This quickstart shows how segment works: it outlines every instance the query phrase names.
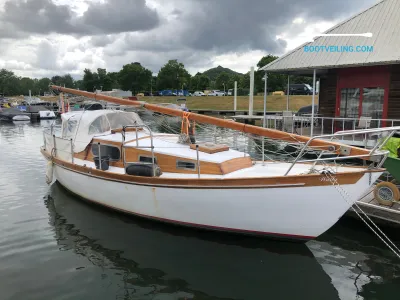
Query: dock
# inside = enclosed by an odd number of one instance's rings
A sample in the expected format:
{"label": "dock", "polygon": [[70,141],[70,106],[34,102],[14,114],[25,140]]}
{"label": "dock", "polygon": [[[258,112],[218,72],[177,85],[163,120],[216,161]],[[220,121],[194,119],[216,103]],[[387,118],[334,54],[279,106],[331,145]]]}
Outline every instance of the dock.
{"label": "dock", "polygon": [[[254,111],[252,112],[252,116],[249,116],[249,114],[247,110],[222,110],[202,109],[190,109],[190,112],[207,115],[224,115],[235,116],[235,119],[245,119],[246,117],[251,118],[254,116],[257,116],[257,119],[262,120],[264,114],[263,111]],[[267,110],[266,115],[276,115],[277,113],[281,113],[281,111],[268,111]]]}
{"label": "dock", "polygon": [[[394,204],[390,207],[381,205],[375,200],[373,190],[373,186],[369,191],[364,194],[357,202],[358,206],[372,219],[388,225],[400,225],[400,202]],[[347,213],[347,215],[358,218],[359,219],[355,212],[351,208]],[[358,211],[356,207],[354,208]]]}

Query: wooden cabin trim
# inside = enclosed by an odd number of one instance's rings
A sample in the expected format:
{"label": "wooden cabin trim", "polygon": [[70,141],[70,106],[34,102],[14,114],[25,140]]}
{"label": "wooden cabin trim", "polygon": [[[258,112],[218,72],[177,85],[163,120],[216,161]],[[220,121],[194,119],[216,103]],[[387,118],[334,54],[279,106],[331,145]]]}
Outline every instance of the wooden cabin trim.
{"label": "wooden cabin trim", "polygon": [[[145,177],[120,174],[99,170],[84,166],[78,165],[53,157],[42,148],[41,151],[44,156],[58,166],[70,171],[82,174],[86,176],[99,178],[99,179],[115,181],[130,184],[155,186],[153,187],[178,188],[203,189],[223,189],[246,188],[283,188],[300,187],[323,186],[333,186],[329,180],[320,180],[325,177],[318,174],[290,175],[286,176],[254,178],[225,178],[227,179],[193,178],[189,179],[185,178],[172,178],[150,177]],[[366,169],[363,171],[359,171],[342,173],[338,173],[334,175],[339,185],[354,184],[366,173],[383,172],[383,169],[370,170]]]}
{"label": "wooden cabin trim", "polygon": [[224,162],[220,165],[222,173],[223,174],[228,174],[232,172],[233,172],[253,166],[253,163],[250,157],[243,157],[239,158],[235,158]]}

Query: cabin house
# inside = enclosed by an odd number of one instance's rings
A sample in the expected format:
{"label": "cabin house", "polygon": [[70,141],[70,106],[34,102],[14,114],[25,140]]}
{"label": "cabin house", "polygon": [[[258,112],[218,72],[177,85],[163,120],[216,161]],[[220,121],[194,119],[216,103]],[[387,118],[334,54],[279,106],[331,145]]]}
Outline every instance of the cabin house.
{"label": "cabin house", "polygon": [[[318,100],[316,96],[319,106],[317,118],[325,118],[320,122],[322,126],[335,128],[335,130],[400,125],[400,0],[383,0],[328,30],[324,34],[335,34],[331,36],[320,36],[315,38],[313,42],[309,42],[297,48],[262,68],[267,73],[278,73],[292,75],[315,76],[320,82]],[[359,36],[346,36],[342,34],[362,34]]]}

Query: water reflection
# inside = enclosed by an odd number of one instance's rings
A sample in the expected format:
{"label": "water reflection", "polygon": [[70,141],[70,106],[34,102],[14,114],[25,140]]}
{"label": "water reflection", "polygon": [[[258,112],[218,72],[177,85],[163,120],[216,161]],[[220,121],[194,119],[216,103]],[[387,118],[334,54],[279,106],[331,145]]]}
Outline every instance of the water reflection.
{"label": "water reflection", "polygon": [[[332,278],[332,282],[338,290],[341,299],[389,299],[397,296],[400,292],[400,262],[398,258],[386,248],[380,240],[360,221],[349,218],[342,218],[338,223],[316,241],[312,241],[308,243],[310,249],[327,274]],[[398,245],[400,241],[398,233],[398,228],[388,227],[383,227],[384,232]]]}
{"label": "water reflection", "polygon": [[[339,299],[338,294],[327,275],[316,260],[306,245],[278,242],[268,240],[199,231],[166,225],[129,217],[93,206],[76,199],[57,184],[53,184],[46,205],[49,211],[50,223],[54,228],[57,243],[62,251],[72,251],[83,256],[93,264],[102,270],[101,278],[110,285],[118,284],[119,288],[117,294],[128,299],[149,299],[157,295],[162,299],[264,299],[271,297],[271,299]],[[90,297],[90,292],[85,296]]]}

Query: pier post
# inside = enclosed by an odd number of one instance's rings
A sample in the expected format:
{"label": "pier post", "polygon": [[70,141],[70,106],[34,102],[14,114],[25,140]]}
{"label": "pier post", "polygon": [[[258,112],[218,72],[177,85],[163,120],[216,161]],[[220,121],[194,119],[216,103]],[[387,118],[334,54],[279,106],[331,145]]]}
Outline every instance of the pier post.
{"label": "pier post", "polygon": [[313,137],[314,123],[314,110],[315,100],[316,78],[316,69],[314,69],[313,72],[313,87],[312,104],[312,109],[311,124],[311,128],[310,137]]}
{"label": "pier post", "polygon": [[251,67],[250,74],[250,88],[249,105],[249,116],[253,116],[253,104],[254,86],[254,67]]}
{"label": "pier post", "polygon": [[237,81],[235,81],[234,84],[234,110],[236,113],[237,107]]}
{"label": "pier post", "polygon": [[[264,81],[264,101],[263,118],[263,128],[267,127],[266,126],[266,111],[267,93],[267,86],[268,88],[267,81],[268,77],[267,72],[265,72]],[[262,160],[263,166],[265,161],[265,156],[264,152],[265,148],[265,137],[262,137]]]}
{"label": "pier post", "polygon": [[288,75],[287,91],[287,109],[285,110],[289,111],[289,99],[290,95],[289,97],[290,91],[290,75]]}

